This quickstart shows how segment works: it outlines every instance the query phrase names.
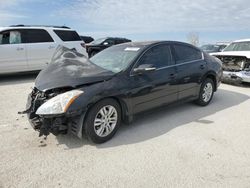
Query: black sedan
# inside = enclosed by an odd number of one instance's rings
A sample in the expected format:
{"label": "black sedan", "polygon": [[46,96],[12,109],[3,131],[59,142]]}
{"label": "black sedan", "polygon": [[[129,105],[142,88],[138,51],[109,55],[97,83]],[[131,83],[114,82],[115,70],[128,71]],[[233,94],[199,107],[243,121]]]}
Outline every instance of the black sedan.
{"label": "black sedan", "polygon": [[114,45],[130,42],[131,42],[131,40],[124,38],[112,37],[108,37],[106,38],[102,38],[95,40],[92,42],[86,45],[86,50],[88,54],[89,57],[93,57],[93,56],[101,51]]}
{"label": "black sedan", "polygon": [[52,133],[55,135],[70,132],[81,138],[85,134],[89,139],[95,143],[102,143],[112,138],[119,127],[122,121],[128,123],[132,121],[135,114],[157,107],[180,101],[194,101],[198,104],[204,106],[210,103],[214,93],[218,88],[222,74],[222,68],[220,60],[205,53],[193,46],[185,43],[168,41],[162,41],[160,42],[134,42],[117,45],[109,48],[88,59],[73,50],[62,47],[55,54],[51,64],[38,75],[35,82],[35,87],[32,92],[28,97],[27,110],[29,120],[34,129],[40,131],[40,136]]}

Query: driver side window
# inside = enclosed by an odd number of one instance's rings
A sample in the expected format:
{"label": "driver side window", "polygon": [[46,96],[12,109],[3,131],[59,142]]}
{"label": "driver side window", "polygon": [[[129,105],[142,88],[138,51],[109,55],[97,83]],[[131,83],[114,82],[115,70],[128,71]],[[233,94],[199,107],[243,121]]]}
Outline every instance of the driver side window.
{"label": "driver side window", "polygon": [[146,52],[141,58],[139,61],[139,62],[136,67],[141,66],[139,65],[147,64],[151,65],[157,69],[160,68],[165,67],[171,65],[173,65],[173,63],[171,55],[170,45],[168,45],[162,44],[164,45],[160,45],[153,47]]}

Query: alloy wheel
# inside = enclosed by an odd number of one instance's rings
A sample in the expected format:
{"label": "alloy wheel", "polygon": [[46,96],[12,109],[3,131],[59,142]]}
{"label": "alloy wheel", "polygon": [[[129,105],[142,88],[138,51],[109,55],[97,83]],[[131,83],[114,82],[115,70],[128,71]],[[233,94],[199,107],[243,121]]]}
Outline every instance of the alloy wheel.
{"label": "alloy wheel", "polygon": [[116,108],[110,105],[108,105],[101,108],[96,115],[96,116],[94,120],[94,130],[97,135],[101,137],[104,137],[109,135],[114,129],[117,123],[118,119],[118,114]]}
{"label": "alloy wheel", "polygon": [[213,91],[213,87],[211,83],[208,82],[204,87],[203,91],[202,98],[204,102],[207,102],[211,99]]}

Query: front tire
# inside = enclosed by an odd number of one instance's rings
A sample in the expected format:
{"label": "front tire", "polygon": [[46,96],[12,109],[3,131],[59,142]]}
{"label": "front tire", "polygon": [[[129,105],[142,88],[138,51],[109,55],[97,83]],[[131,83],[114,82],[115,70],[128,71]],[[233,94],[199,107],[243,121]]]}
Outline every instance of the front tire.
{"label": "front tire", "polygon": [[205,106],[209,104],[211,101],[213,97],[214,91],[214,86],[215,88],[213,80],[209,78],[206,78],[203,82],[200,89],[199,98],[195,101],[196,103],[197,104],[201,106]]}
{"label": "front tire", "polygon": [[104,99],[93,106],[87,114],[86,119],[84,122],[84,130],[86,135],[89,140],[93,142],[98,144],[103,143],[109,140],[114,136],[120,125],[121,121],[121,111],[120,106],[115,100],[111,99]]}

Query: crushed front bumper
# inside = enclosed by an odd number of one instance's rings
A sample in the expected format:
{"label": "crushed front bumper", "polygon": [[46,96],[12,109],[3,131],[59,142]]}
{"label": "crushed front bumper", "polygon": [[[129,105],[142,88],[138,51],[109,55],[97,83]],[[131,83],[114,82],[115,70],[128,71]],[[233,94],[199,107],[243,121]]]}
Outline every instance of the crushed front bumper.
{"label": "crushed front bumper", "polygon": [[26,106],[26,110],[22,113],[26,113],[29,121],[31,125],[34,129],[35,130],[39,132],[39,136],[46,136],[50,134],[51,133],[55,135],[64,134],[71,132],[73,134],[80,138],[82,137],[82,125],[85,114],[83,111],[78,111],[72,114],[50,115],[45,116],[37,115],[36,112],[39,107],[45,102],[50,99],[49,98],[39,91],[34,91],[33,89],[32,93],[29,94]]}
{"label": "crushed front bumper", "polygon": [[242,82],[246,82],[250,83],[250,71],[243,71],[235,72],[227,71],[223,71],[223,75],[222,80],[225,81],[232,81],[241,83]]}
{"label": "crushed front bumper", "polygon": [[52,133],[53,135],[66,134],[70,132],[80,138],[82,137],[82,126],[84,115],[77,115],[69,117],[63,116],[46,116],[39,116],[37,115],[31,119],[32,113],[28,113],[28,118],[31,125],[34,129],[35,130],[39,132],[39,136],[46,136]]}

